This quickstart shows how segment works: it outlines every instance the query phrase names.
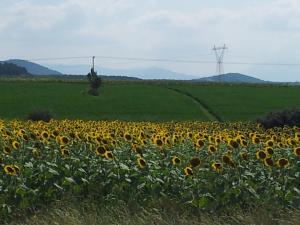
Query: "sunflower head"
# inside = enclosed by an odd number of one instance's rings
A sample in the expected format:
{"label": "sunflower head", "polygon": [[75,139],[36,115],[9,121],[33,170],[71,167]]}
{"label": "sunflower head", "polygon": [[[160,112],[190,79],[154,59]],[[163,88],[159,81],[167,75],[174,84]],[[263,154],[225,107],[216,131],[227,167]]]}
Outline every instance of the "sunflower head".
{"label": "sunflower head", "polygon": [[264,159],[264,165],[268,167],[270,167],[274,166],[274,164],[273,160],[269,157],[268,157]]}
{"label": "sunflower head", "polygon": [[229,155],[223,155],[222,158],[223,163],[224,163],[232,167],[236,166],[235,165],[232,159]]}
{"label": "sunflower head", "polygon": [[195,143],[195,146],[198,148],[202,148],[204,145],[204,140],[202,139],[197,139]]}
{"label": "sunflower head", "polygon": [[147,166],[146,162],[142,157],[138,157],[137,159],[137,163],[140,168],[143,169]]}
{"label": "sunflower head", "polygon": [[159,138],[155,138],[154,140],[154,144],[159,147],[162,147],[163,143],[163,142],[164,141]]}
{"label": "sunflower head", "polygon": [[20,143],[17,141],[13,141],[12,143],[12,147],[17,150],[18,149],[20,148]]}
{"label": "sunflower head", "polygon": [[48,132],[46,131],[42,131],[41,136],[43,139],[47,140],[50,136]]}
{"label": "sunflower head", "polygon": [[291,138],[290,137],[287,141],[287,144],[290,146],[295,146],[297,143],[295,139]]}
{"label": "sunflower head", "polygon": [[185,176],[189,176],[193,175],[193,169],[190,167],[186,167],[185,166],[184,171]]}
{"label": "sunflower head", "polygon": [[105,154],[107,150],[105,147],[106,146],[101,145],[97,147],[96,150],[96,154],[98,155],[105,156]]}
{"label": "sunflower head", "polygon": [[209,145],[208,148],[208,152],[212,154],[216,152],[217,150],[215,146],[213,145]]}
{"label": "sunflower head", "polygon": [[300,147],[295,147],[297,148],[294,148],[293,152],[295,156],[300,156]]}
{"label": "sunflower head", "polygon": [[132,136],[128,133],[126,133],[125,132],[124,137],[125,140],[130,142],[132,140]]}
{"label": "sunflower head", "polygon": [[194,157],[190,160],[190,164],[192,168],[196,167],[200,165],[200,159],[198,157]]}
{"label": "sunflower head", "polygon": [[268,147],[273,147],[274,145],[274,141],[273,140],[269,140],[264,144]]}
{"label": "sunflower head", "polygon": [[105,158],[109,160],[113,160],[114,158],[114,157],[111,151],[106,151],[104,157],[105,155]]}
{"label": "sunflower head", "polygon": [[4,146],[3,148],[3,152],[8,155],[12,152],[13,149],[12,148],[8,146]]}
{"label": "sunflower head", "polygon": [[181,162],[180,158],[176,156],[173,156],[172,159],[172,164],[175,166],[180,164]]}
{"label": "sunflower head", "polygon": [[13,165],[6,165],[4,168],[5,173],[9,175],[16,175],[17,173],[16,167]]}
{"label": "sunflower head", "polygon": [[35,158],[39,158],[41,155],[40,151],[38,149],[34,148],[32,151],[32,153]]}
{"label": "sunflower head", "polygon": [[242,139],[241,141],[241,145],[244,147],[247,147],[248,143],[246,140]]}
{"label": "sunflower head", "polygon": [[272,147],[266,147],[265,150],[266,153],[267,151],[267,154],[272,155],[274,154],[274,151]]}
{"label": "sunflower head", "polygon": [[252,138],[252,143],[255,144],[259,144],[260,142],[260,140],[258,136],[254,135]]}
{"label": "sunflower head", "polygon": [[66,145],[69,143],[69,138],[65,136],[61,136],[60,139],[61,144]]}
{"label": "sunflower head", "polygon": [[70,154],[70,153],[69,149],[65,148],[64,148],[62,149],[61,150],[61,155],[64,156],[69,156]]}
{"label": "sunflower head", "polygon": [[222,169],[222,164],[219,162],[213,162],[212,165],[213,170],[217,172],[220,172]]}
{"label": "sunflower head", "polygon": [[267,153],[265,151],[261,150],[260,150],[256,152],[256,158],[262,160],[263,160],[267,157]]}
{"label": "sunflower head", "polygon": [[238,148],[239,147],[239,143],[233,139],[231,139],[228,141],[228,145],[232,147],[233,148]]}
{"label": "sunflower head", "polygon": [[288,159],[284,158],[279,158],[281,159],[278,159],[276,163],[278,167],[283,168],[285,168],[289,166],[289,162]]}

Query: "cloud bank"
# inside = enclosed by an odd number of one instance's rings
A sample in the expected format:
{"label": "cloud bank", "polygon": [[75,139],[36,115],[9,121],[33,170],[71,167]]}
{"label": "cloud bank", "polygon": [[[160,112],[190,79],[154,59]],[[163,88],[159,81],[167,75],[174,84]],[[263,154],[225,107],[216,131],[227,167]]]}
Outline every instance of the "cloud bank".
{"label": "cloud bank", "polygon": [[[0,4],[0,25],[1,59],[14,58],[43,58],[67,56],[101,55],[112,56],[207,60],[211,61],[215,60],[211,50],[214,44],[219,45],[227,44],[229,49],[225,56],[224,61],[253,62],[300,62],[300,57],[297,48],[300,36],[300,1],[294,0],[260,1],[254,0],[245,2],[230,0],[223,4],[216,0],[212,1],[190,0],[186,1],[174,0],[161,1],[157,0],[85,0],[47,0],[42,1],[34,0],[3,0]],[[268,80],[300,80],[300,67],[266,67],[238,65],[225,65],[225,72],[243,72]],[[128,67],[159,66],[182,72],[198,75],[209,75],[215,73],[215,64],[181,64],[169,63],[157,64],[145,62],[128,62],[112,60],[100,60],[101,65],[115,67]],[[73,60],[62,63],[78,63]]]}

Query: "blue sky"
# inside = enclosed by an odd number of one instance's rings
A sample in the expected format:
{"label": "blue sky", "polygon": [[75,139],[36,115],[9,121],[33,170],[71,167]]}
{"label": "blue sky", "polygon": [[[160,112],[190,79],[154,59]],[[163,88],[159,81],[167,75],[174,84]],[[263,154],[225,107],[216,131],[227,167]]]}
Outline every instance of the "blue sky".
{"label": "blue sky", "polygon": [[[100,55],[107,56],[181,59],[211,61],[215,60],[211,50],[214,44],[222,46],[225,42],[229,49],[224,56],[224,62],[263,62],[286,63],[300,63],[300,56],[298,51],[300,36],[300,0],[266,0],[262,1],[254,0],[243,1],[235,0],[213,0],[207,1],[199,0],[72,0],[0,0],[0,59],[17,58],[27,59],[72,56]],[[127,61],[96,59],[97,64],[105,67],[116,68],[127,68],[156,66],[201,77],[215,74],[215,64],[189,64]],[[300,81],[300,66],[280,66],[229,65],[224,64],[225,72],[239,72],[267,80],[280,81]],[[89,59],[72,59],[74,60],[40,61],[41,64],[89,64]]]}

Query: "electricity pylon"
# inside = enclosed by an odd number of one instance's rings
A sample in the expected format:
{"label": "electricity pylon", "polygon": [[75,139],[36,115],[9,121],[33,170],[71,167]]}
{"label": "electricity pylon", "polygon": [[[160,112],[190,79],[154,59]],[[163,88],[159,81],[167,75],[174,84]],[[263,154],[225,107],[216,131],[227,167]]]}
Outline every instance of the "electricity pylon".
{"label": "electricity pylon", "polygon": [[217,60],[216,71],[216,75],[219,75],[224,74],[223,61],[225,50],[228,49],[224,43],[224,46],[220,47],[216,47],[215,44],[212,50],[216,53],[215,54]]}

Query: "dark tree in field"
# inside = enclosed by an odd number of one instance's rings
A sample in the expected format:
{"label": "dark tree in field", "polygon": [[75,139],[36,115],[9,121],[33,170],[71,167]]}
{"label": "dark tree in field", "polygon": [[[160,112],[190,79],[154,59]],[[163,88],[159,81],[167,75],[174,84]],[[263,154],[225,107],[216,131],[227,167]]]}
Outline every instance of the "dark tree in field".
{"label": "dark tree in field", "polygon": [[98,90],[101,85],[102,82],[101,79],[94,70],[92,67],[90,74],[89,72],[87,75],[90,85],[90,90],[88,92],[89,94],[94,96],[98,96],[99,94]]}

